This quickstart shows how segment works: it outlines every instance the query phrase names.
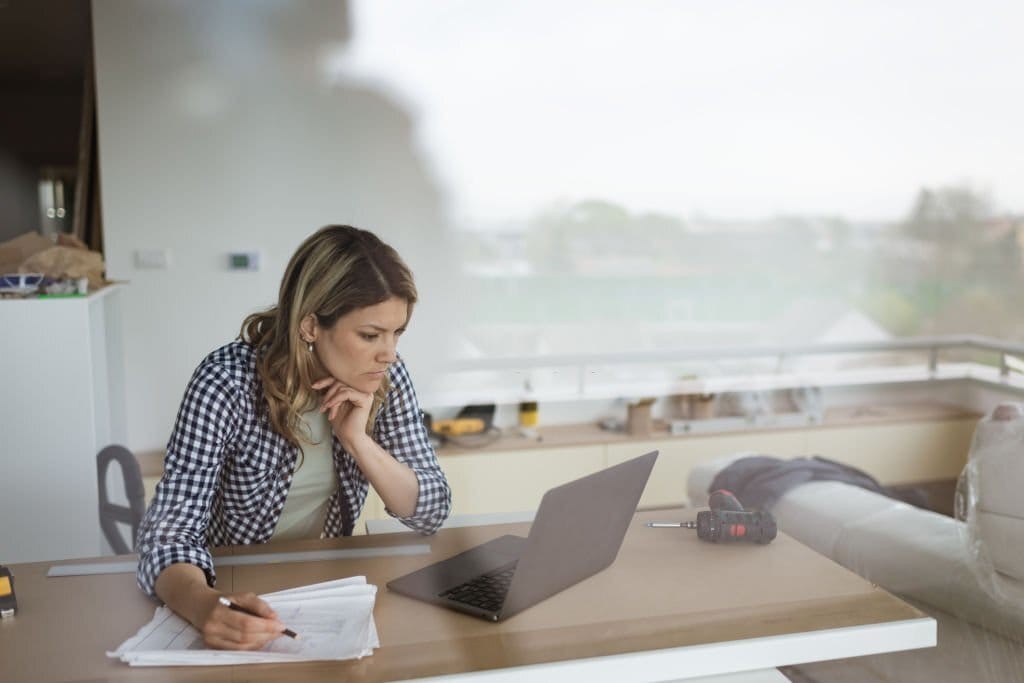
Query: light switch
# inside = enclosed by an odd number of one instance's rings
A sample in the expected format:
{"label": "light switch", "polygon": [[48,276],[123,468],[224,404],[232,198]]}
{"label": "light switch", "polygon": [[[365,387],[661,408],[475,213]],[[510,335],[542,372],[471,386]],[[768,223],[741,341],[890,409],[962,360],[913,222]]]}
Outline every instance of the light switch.
{"label": "light switch", "polygon": [[139,249],[135,251],[135,266],[139,269],[167,269],[170,264],[170,250],[163,248],[157,248],[155,249]]}

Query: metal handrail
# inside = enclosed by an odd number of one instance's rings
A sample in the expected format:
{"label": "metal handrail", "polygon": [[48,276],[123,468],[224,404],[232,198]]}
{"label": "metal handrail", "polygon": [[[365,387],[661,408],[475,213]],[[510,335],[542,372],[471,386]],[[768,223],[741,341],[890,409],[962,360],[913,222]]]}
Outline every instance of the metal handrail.
{"label": "metal handrail", "polygon": [[603,353],[557,354],[524,356],[513,356],[450,360],[446,365],[447,371],[502,370],[564,366],[583,366],[656,363],[708,359],[778,357],[781,361],[791,356],[829,355],[833,354],[908,351],[929,351],[929,369],[936,370],[939,351],[955,349],[992,351],[1000,354],[1001,375],[1009,372],[1006,356],[1024,356],[1024,344],[1009,342],[979,335],[944,335],[927,337],[914,337],[872,342],[839,342],[785,345],[746,345],[684,348],[667,350]]}
{"label": "metal handrail", "polygon": [[[940,353],[956,350],[998,353],[998,382],[1003,385],[1017,384],[1010,371],[1024,367],[1024,362],[1010,363],[1010,357],[1024,357],[1024,345],[978,335],[963,334],[873,341],[778,345],[743,345],[613,353],[591,353],[493,357],[476,359],[452,359],[438,368],[455,382],[447,388],[423,395],[429,405],[463,405],[474,402],[514,402],[524,400],[550,400],[559,401],[600,398],[630,394],[659,395],[715,392],[725,386],[740,386],[745,379],[763,388],[770,377],[778,377],[780,387],[794,382],[839,384],[848,381],[861,384],[877,381],[915,381],[961,377],[982,378],[986,373],[981,370],[987,363],[960,361],[940,368]],[[900,353],[925,352],[927,357],[921,373],[886,373],[887,380],[865,376],[861,371],[839,370],[823,375],[814,370],[791,375],[786,366],[794,357],[839,354]],[[645,367],[724,359],[775,359],[774,368],[768,372],[730,374],[700,377],[690,374],[665,381],[652,379],[625,382],[616,388],[618,380],[596,382],[605,369],[614,366]],[[534,385],[538,372],[550,370],[557,376],[565,369],[576,376],[569,391],[566,386],[542,388]],[[512,373],[519,378],[499,377],[484,380],[486,387],[459,387],[458,375],[471,372]]]}

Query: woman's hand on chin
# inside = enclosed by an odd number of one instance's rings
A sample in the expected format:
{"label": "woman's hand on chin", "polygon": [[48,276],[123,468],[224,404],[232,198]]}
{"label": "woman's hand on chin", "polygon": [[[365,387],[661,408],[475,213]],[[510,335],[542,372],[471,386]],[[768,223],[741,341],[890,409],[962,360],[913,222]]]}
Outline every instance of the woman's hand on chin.
{"label": "woman's hand on chin", "polygon": [[366,432],[366,427],[373,401],[373,395],[359,391],[333,377],[327,377],[313,383],[312,388],[322,393],[320,411],[326,413],[334,433],[348,451]]}

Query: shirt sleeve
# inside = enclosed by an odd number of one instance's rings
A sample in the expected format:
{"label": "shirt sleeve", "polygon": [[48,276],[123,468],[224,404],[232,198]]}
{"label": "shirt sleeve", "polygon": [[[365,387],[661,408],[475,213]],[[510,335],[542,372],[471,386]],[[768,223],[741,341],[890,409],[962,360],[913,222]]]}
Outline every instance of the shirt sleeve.
{"label": "shirt sleeve", "polygon": [[375,440],[394,457],[412,469],[417,478],[419,488],[416,508],[411,516],[401,517],[388,510],[388,514],[398,519],[409,528],[425,534],[435,533],[448,517],[451,507],[451,494],[448,482],[439,464],[422,419],[421,411],[410,376],[403,362],[399,359],[392,367],[390,374],[391,388],[377,420]]}
{"label": "shirt sleeve", "polygon": [[154,597],[155,580],[165,568],[174,563],[188,563],[199,567],[206,573],[208,585],[215,585],[216,577],[211,556],[207,548],[206,533],[210,520],[211,503],[218,484],[226,446],[239,430],[240,390],[222,367],[206,362],[196,370],[186,390],[167,449],[163,474],[139,529],[137,543],[139,558],[137,581],[144,592]]}

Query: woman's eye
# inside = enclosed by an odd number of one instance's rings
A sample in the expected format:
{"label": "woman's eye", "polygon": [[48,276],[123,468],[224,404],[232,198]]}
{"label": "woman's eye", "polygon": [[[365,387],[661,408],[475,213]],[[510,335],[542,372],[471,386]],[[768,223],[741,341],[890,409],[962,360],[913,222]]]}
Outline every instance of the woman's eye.
{"label": "woman's eye", "polygon": [[369,341],[373,341],[377,339],[379,335],[375,333],[360,333],[360,335],[364,340]]}

